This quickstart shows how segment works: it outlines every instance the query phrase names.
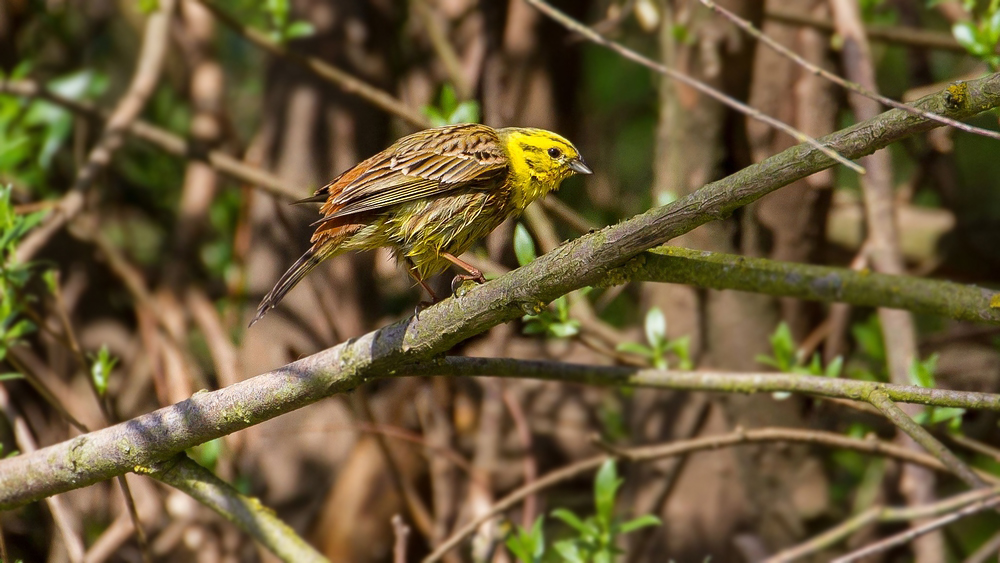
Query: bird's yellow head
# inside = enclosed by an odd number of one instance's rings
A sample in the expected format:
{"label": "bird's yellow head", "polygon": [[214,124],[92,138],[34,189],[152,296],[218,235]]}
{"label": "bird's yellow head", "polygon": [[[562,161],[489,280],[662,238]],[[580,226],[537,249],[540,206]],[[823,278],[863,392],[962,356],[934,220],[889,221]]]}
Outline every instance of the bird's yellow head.
{"label": "bird's yellow head", "polygon": [[583,160],[579,152],[568,140],[557,134],[542,129],[526,128],[505,128],[498,131],[508,158],[515,202],[522,209],[532,201],[559,187],[562,181],[573,174],[591,174],[592,172]]}

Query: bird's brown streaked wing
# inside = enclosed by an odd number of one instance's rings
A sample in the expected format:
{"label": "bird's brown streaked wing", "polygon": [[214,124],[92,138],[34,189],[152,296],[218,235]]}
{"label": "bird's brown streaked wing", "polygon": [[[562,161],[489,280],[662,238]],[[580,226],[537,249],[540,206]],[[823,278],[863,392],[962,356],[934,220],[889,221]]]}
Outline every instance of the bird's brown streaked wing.
{"label": "bird's brown streaked wing", "polygon": [[495,131],[482,125],[461,125],[423,131],[402,139],[388,149],[369,159],[343,175],[324,190],[331,195],[320,211],[325,215],[324,220],[375,210],[402,203],[441,194],[462,186],[488,185],[494,179],[505,172],[507,160]]}

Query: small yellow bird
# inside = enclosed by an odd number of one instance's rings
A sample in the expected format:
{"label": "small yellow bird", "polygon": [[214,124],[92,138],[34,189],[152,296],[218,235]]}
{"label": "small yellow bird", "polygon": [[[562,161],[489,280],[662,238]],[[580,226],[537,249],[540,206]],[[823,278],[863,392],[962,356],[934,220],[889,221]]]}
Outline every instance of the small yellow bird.
{"label": "small yellow bird", "polygon": [[469,274],[455,278],[485,283],[482,272],[457,258],[509,217],[519,215],[531,202],[558,188],[563,180],[575,173],[592,174],[577,150],[568,140],[552,132],[531,128],[494,128],[476,124],[458,124],[424,130],[399,139],[394,145],[349,169],[310,197],[295,203],[323,202],[311,246],[284,274],[260,304],[250,327],[276,305],[303,277],[324,260],[346,251],[389,247],[411,276],[436,300],[424,280],[454,264]]}

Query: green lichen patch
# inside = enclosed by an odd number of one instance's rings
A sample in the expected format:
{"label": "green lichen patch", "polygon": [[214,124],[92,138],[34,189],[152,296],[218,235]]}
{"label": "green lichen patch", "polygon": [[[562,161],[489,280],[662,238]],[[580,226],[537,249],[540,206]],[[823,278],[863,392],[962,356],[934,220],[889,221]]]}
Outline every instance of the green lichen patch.
{"label": "green lichen patch", "polygon": [[949,108],[954,109],[960,108],[966,105],[968,98],[968,86],[966,82],[959,81],[948,86],[944,94],[945,102]]}

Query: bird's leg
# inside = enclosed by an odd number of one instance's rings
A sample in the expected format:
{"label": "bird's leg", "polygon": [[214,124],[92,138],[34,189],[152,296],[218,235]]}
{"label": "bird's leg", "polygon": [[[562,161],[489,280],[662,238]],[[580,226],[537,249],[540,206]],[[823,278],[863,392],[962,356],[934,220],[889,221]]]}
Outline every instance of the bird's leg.
{"label": "bird's leg", "polygon": [[427,301],[421,300],[415,309],[414,316],[418,316],[421,310],[434,304],[441,300],[438,297],[426,282],[420,277],[416,267],[411,260],[407,259],[407,273],[428,293],[431,298],[431,301]]}
{"label": "bird's leg", "polygon": [[452,279],[452,289],[454,294],[456,287],[459,287],[463,281],[472,280],[479,284],[485,283],[486,280],[482,272],[478,269],[462,260],[448,253],[441,253],[440,256],[451,262],[468,273],[468,275],[461,274]]}

